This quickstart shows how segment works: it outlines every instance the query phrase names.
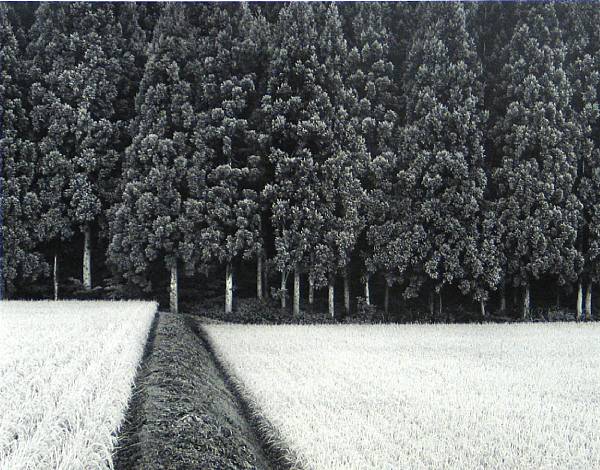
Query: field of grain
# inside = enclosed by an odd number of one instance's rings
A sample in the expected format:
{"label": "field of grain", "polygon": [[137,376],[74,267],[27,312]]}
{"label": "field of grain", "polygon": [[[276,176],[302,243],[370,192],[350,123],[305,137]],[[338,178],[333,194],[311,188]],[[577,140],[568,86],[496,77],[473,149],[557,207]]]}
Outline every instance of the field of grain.
{"label": "field of grain", "polygon": [[147,302],[0,302],[0,469],[66,469],[111,468],[115,437],[123,418],[151,323],[157,308],[156,304]]}
{"label": "field of grain", "polygon": [[473,469],[484,468],[499,469],[600,468],[600,324],[564,324],[459,325],[363,325],[281,326],[205,325],[206,331],[217,354],[252,405],[272,427],[274,437],[290,449],[298,464],[309,469]]}

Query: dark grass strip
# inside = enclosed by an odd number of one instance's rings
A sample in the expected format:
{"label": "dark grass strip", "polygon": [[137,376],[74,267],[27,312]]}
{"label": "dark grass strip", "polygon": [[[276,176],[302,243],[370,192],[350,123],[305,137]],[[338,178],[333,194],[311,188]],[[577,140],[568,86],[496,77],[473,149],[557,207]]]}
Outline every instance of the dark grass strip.
{"label": "dark grass strip", "polygon": [[114,461],[117,469],[209,469],[229,470],[282,468],[271,463],[253,429],[246,419],[235,395],[227,385],[205,344],[200,338],[197,328],[185,315],[160,313],[158,323],[148,350],[148,354],[140,371],[136,392],[132,402]]}
{"label": "dark grass strip", "polygon": [[297,455],[287,446],[277,430],[273,427],[269,421],[262,417],[260,412],[247,397],[242,385],[229,372],[216,353],[213,345],[206,331],[198,324],[198,320],[191,316],[186,316],[186,322],[202,342],[210,354],[223,380],[234,395],[240,406],[243,415],[246,420],[250,424],[259,440],[263,451],[270,461],[274,469],[281,470],[299,470],[303,468]]}
{"label": "dark grass strip", "polygon": [[142,392],[141,387],[143,383],[147,372],[149,359],[154,350],[157,328],[160,316],[158,312],[156,312],[150,329],[139,368],[134,382],[134,386],[132,394],[125,417],[118,436],[118,443],[116,447],[116,452],[113,456],[113,463],[116,469],[124,468],[130,468],[135,465],[141,454],[139,433],[137,431],[143,425],[143,404],[145,396]]}

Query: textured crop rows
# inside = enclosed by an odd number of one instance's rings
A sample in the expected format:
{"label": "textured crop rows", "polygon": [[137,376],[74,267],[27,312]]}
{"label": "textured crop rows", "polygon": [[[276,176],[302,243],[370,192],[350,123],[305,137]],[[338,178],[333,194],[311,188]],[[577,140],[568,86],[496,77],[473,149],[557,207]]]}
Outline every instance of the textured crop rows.
{"label": "textured crop rows", "polygon": [[103,468],[112,466],[112,453],[116,435],[126,409],[135,375],[156,308],[155,303],[141,302],[0,302],[0,469]]}
{"label": "textured crop rows", "polygon": [[281,326],[205,325],[217,353],[254,407],[267,422],[277,440],[289,449],[299,465],[309,469],[381,469],[402,468],[487,469],[600,468],[600,324],[516,324],[509,325]]}

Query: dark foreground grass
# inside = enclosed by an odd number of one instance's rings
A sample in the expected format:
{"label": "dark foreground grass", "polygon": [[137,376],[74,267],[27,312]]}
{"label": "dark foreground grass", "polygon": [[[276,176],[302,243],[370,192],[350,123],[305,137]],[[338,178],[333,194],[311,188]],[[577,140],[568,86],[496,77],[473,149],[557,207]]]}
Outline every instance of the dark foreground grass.
{"label": "dark foreground grass", "polygon": [[144,359],[136,381],[136,386],[120,436],[114,461],[116,469],[272,469],[278,467],[272,464],[254,430],[247,420],[244,409],[235,393],[231,391],[195,325],[186,316],[160,313],[157,317],[150,333]]}

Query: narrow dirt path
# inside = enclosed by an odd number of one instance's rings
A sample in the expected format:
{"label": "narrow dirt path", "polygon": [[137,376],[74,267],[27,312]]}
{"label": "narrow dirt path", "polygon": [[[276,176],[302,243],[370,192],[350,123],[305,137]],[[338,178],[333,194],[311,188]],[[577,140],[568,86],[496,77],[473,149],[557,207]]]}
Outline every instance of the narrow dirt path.
{"label": "narrow dirt path", "polygon": [[279,469],[279,465],[273,464],[266,446],[258,437],[255,429],[248,418],[248,412],[218,366],[195,319],[190,316],[158,313],[152,326],[131,402],[120,434],[114,461],[115,469],[155,469],[159,468],[182,469]]}

